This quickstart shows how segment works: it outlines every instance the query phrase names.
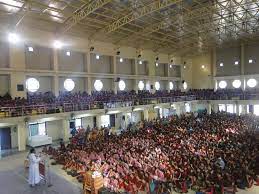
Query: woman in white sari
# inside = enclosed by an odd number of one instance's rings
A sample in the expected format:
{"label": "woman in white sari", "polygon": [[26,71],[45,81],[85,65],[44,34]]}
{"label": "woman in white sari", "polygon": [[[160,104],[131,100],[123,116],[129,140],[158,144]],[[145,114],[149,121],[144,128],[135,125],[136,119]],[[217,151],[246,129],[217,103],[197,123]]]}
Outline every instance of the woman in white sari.
{"label": "woman in white sari", "polygon": [[39,167],[39,163],[41,159],[40,158],[36,156],[35,151],[35,150],[33,147],[30,151],[30,154],[28,155],[29,163],[29,176],[28,181],[30,186],[32,187],[38,184],[39,184],[40,180]]}

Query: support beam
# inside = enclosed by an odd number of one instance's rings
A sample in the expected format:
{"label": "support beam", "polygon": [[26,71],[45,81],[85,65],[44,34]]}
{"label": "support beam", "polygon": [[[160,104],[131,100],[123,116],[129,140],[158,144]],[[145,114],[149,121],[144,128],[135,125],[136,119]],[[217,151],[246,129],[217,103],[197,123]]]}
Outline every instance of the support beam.
{"label": "support beam", "polygon": [[118,19],[118,20],[109,25],[106,30],[108,34],[109,33],[115,31],[121,27],[135,20],[147,15],[165,8],[177,3],[182,2],[182,0],[165,0],[161,2],[160,0],[158,1],[152,2],[152,3],[146,6],[140,8],[135,11],[132,11],[127,15]]}
{"label": "support beam", "polygon": [[108,3],[112,1],[113,0],[95,0],[93,1],[92,1],[80,10],[76,12],[68,19],[66,23],[67,23],[61,30],[60,28],[60,33],[63,34],[70,30],[70,29],[83,19],[85,18],[92,13],[98,9],[102,7]]}

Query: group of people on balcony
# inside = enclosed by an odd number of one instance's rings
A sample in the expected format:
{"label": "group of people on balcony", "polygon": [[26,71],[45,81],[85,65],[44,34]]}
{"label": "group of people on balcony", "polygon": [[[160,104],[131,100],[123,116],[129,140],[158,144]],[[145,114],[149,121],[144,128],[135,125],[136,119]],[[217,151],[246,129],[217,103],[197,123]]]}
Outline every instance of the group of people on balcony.
{"label": "group of people on balcony", "polygon": [[[184,92],[179,90],[174,90],[169,92],[165,90],[152,93],[148,91],[121,91],[116,94],[112,91],[91,92],[93,93],[89,94],[86,92],[60,92],[59,96],[56,97],[52,92],[40,93],[27,93],[27,99],[16,97],[13,100],[9,94],[3,95],[0,99],[1,117],[8,113],[8,116],[15,116],[52,113],[85,110],[97,108],[112,108],[117,106],[130,106],[146,104],[151,104],[155,99],[157,103],[175,102],[180,100],[185,101],[198,99],[196,100],[238,100],[258,98],[259,94],[259,90],[254,89],[243,91],[240,89],[227,89],[214,91],[213,89],[195,89]],[[65,104],[71,104],[65,108]]]}
{"label": "group of people on balcony", "polygon": [[259,171],[257,163],[259,162],[258,147],[255,140],[254,131],[259,125],[259,120],[254,117],[246,115],[242,116],[230,115],[226,113],[213,113],[210,115],[204,114],[196,115],[192,114],[184,115],[180,117],[176,116],[148,121],[142,121],[139,125],[138,130],[130,130],[124,131],[120,136],[104,133],[105,138],[101,136],[97,138],[83,142],[73,140],[66,147],[63,143],[60,148],[56,149],[50,147],[43,150],[49,154],[59,163],[63,165],[63,169],[73,173],[81,181],[83,181],[83,174],[89,170],[101,172],[104,177],[106,187],[114,191],[125,191],[129,193],[160,193],[167,194],[174,190],[178,192],[186,193],[190,188],[199,192],[208,192],[213,193],[225,190],[230,190],[233,194],[239,189],[249,188],[254,184],[259,185],[258,175]]}

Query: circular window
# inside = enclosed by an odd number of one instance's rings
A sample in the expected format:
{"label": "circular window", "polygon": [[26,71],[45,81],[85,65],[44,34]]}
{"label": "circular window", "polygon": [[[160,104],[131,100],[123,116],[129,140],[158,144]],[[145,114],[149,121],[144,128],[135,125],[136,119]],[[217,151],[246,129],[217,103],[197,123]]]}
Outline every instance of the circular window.
{"label": "circular window", "polygon": [[239,80],[234,80],[232,83],[233,87],[236,88],[240,88],[241,85],[241,81]]}
{"label": "circular window", "polygon": [[96,91],[101,91],[103,87],[103,84],[101,80],[96,80],[94,83],[94,87]]}
{"label": "circular window", "polygon": [[173,90],[174,87],[173,82],[169,82],[169,89],[172,90]]}
{"label": "circular window", "polygon": [[219,84],[219,88],[222,89],[226,88],[227,86],[227,82],[223,80],[224,81],[220,81]]}
{"label": "circular window", "polygon": [[120,80],[118,84],[119,88],[121,91],[125,90],[126,86],[125,82],[122,80]]}
{"label": "circular window", "polygon": [[188,86],[186,82],[184,82],[183,85],[183,89],[186,90]]}
{"label": "circular window", "polygon": [[26,87],[29,92],[35,92],[39,89],[40,85],[38,80],[34,78],[28,78],[26,81]]}
{"label": "circular window", "polygon": [[160,83],[159,82],[155,82],[155,89],[158,90],[160,89]]}
{"label": "circular window", "polygon": [[138,86],[139,90],[143,90],[144,88],[144,82],[143,81],[139,81]]}
{"label": "circular window", "polygon": [[256,86],[257,85],[257,81],[256,80],[252,78],[253,79],[249,79],[247,82],[248,87],[252,88]]}
{"label": "circular window", "polygon": [[64,86],[65,90],[70,91],[72,91],[74,89],[75,85],[74,81],[71,79],[66,79],[64,82]]}

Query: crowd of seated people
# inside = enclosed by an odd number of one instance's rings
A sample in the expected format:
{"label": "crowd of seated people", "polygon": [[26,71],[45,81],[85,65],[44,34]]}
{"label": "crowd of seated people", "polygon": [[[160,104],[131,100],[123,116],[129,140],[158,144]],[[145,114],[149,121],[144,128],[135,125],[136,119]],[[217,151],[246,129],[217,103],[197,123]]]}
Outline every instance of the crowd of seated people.
{"label": "crowd of seated people", "polygon": [[169,92],[165,90],[159,91],[152,93],[148,91],[120,91],[116,94],[112,91],[91,92],[93,93],[89,94],[86,92],[60,92],[56,98],[52,92],[40,93],[27,93],[27,99],[23,98],[16,98],[12,99],[10,95],[8,94],[0,98],[0,103],[1,113],[6,113],[10,116],[32,115],[35,114],[64,112],[84,110],[100,108],[110,108],[148,104],[157,103],[163,103],[179,101],[198,100],[245,100],[258,99],[259,94],[259,90],[253,89],[243,91],[240,89],[227,89],[214,91],[213,89],[197,89],[184,92],[179,90],[173,90]]}
{"label": "crowd of seated people", "polygon": [[75,171],[78,179],[82,181],[83,174],[89,170],[101,172],[104,177],[105,183],[105,187],[117,192],[140,193],[161,193],[168,194],[172,191],[186,193],[189,188],[198,192],[222,193],[227,190],[234,194],[238,189],[250,188],[254,184],[258,185],[258,146],[255,141],[254,132],[259,125],[259,121],[254,117],[250,116],[243,116],[229,115],[225,113],[214,113],[210,115],[203,114],[196,116],[192,114],[171,117],[149,121],[144,121],[140,123],[137,131],[128,130],[117,136],[106,133],[92,141],[87,140],[83,143],[78,143],[74,138],[66,147],[64,144],[59,148],[55,149],[51,147],[44,149],[48,154],[52,155],[56,162],[63,165],[63,169]]}

